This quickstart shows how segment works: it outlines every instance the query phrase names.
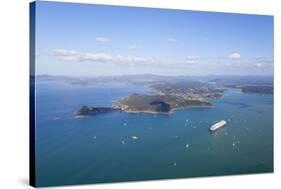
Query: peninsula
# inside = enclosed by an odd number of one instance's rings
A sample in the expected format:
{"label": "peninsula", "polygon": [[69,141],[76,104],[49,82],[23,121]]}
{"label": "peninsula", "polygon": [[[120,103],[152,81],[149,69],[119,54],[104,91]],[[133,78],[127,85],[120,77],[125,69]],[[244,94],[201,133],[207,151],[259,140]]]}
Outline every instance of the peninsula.
{"label": "peninsula", "polygon": [[266,94],[273,94],[274,90],[273,91],[273,86],[253,85],[246,85],[248,86],[243,86],[241,87],[241,91],[244,93],[251,93]]}
{"label": "peninsula", "polygon": [[155,95],[153,96],[136,94],[132,94],[132,95],[126,97],[120,100],[116,103],[116,106],[120,108],[121,110],[126,112],[129,113],[142,113],[163,114],[168,114],[172,113],[176,110],[178,109],[191,108],[211,108],[212,104],[209,102],[197,100],[187,100],[180,96],[162,95]]}
{"label": "peninsula", "polygon": [[192,108],[212,108],[211,100],[221,97],[225,89],[216,87],[216,86],[207,83],[191,81],[179,81],[177,82],[163,82],[159,84],[154,84],[149,86],[149,90],[154,94],[149,95],[147,94],[132,94],[125,97],[115,102],[115,107],[91,107],[83,106],[78,110],[76,115],[96,115],[102,113],[106,113],[116,111],[121,111],[129,113],[140,113],[163,114],[170,114],[179,109]]}

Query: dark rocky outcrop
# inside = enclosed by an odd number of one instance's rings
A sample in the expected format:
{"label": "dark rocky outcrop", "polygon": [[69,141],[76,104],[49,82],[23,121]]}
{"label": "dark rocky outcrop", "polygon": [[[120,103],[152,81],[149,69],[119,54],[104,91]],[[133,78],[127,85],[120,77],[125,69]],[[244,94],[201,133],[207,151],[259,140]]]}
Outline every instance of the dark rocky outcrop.
{"label": "dark rocky outcrop", "polygon": [[120,111],[120,109],[119,108],[105,107],[94,107],[82,106],[76,113],[76,115],[94,115],[103,113],[107,113],[116,111]]}

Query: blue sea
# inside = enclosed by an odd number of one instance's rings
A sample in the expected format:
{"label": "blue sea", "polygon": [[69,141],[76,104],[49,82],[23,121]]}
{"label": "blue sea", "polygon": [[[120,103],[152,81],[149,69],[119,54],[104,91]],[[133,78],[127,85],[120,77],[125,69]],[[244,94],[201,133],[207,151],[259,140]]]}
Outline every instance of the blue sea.
{"label": "blue sea", "polygon": [[[170,115],[132,114],[121,112],[107,113],[78,119],[72,114],[83,105],[94,106],[113,106],[117,100],[133,93],[139,93],[144,94],[149,93],[146,86],[137,87],[118,83],[109,83],[101,85],[80,86],[57,81],[38,81],[36,87],[36,185],[42,186],[83,184],[113,182],[179,178],[256,173],[273,172],[273,95],[249,94],[242,93],[239,89],[228,89],[221,98],[213,101],[213,108],[209,109],[196,108],[192,109],[179,110]],[[207,130],[211,125],[223,119],[227,121],[227,125],[213,134]]]}

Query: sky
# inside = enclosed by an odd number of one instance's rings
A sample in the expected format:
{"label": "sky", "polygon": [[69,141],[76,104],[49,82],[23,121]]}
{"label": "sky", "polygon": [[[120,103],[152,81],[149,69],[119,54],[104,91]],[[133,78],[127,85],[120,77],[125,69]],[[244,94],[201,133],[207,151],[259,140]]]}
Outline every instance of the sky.
{"label": "sky", "polygon": [[181,75],[273,75],[273,16],[241,14],[222,13],[180,10],[111,6],[88,4],[64,3],[36,1],[36,38],[35,53],[36,75],[45,74],[71,76],[105,76],[135,74]]}

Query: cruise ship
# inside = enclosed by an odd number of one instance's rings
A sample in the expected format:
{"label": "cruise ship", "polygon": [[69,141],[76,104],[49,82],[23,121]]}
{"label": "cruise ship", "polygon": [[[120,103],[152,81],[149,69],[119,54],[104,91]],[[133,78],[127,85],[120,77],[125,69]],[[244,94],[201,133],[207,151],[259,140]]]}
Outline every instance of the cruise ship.
{"label": "cruise ship", "polygon": [[208,129],[213,132],[214,131],[215,131],[224,126],[225,126],[226,122],[225,120],[222,120],[218,122],[213,125]]}

